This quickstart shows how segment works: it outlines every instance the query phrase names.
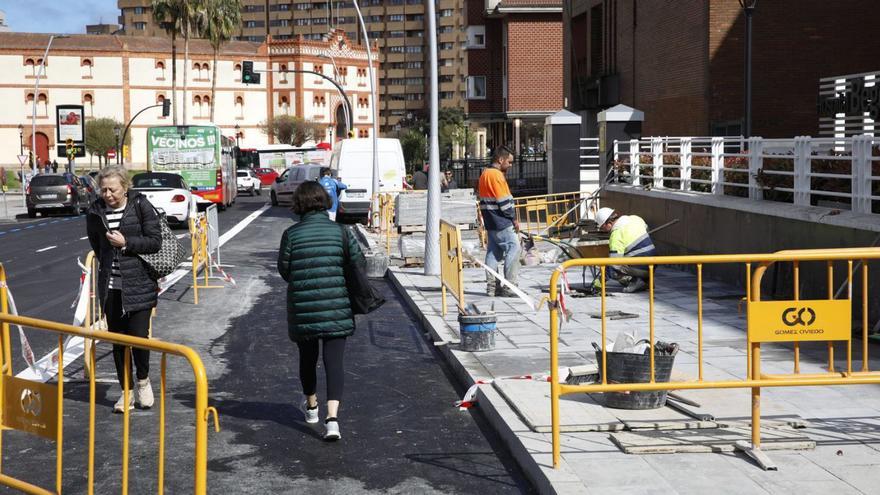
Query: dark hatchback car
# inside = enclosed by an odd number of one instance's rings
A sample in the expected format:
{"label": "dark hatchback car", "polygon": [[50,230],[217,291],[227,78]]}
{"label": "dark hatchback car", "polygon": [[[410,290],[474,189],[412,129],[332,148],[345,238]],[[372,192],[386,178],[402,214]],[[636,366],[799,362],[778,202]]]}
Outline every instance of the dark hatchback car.
{"label": "dark hatchback car", "polygon": [[88,193],[89,199],[90,204],[98,198],[100,191],[96,181],[91,175],[86,175],[78,177],[86,188]]}
{"label": "dark hatchback car", "polygon": [[87,188],[79,178],[69,173],[61,174],[40,174],[31,179],[26,192],[26,204],[28,216],[33,219],[37,213],[62,212],[67,212],[74,215],[78,215],[89,207],[90,196]]}

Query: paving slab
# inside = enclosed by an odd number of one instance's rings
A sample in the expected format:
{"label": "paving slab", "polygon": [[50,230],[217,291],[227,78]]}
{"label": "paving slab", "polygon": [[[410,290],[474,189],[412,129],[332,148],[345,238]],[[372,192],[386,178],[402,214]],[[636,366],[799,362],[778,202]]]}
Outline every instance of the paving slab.
{"label": "paving slab", "polygon": [[[465,268],[466,300],[488,310],[493,300],[499,320],[496,350],[477,353],[462,352],[455,345],[458,330],[454,315],[440,318],[439,279],[423,275],[421,268],[393,269],[389,275],[426,326],[465,383],[494,378],[493,384],[479,386],[478,401],[538,490],[544,493],[793,493],[835,492],[844,493],[876,493],[876,484],[868,481],[880,468],[880,386],[765,388],[762,392],[762,423],[767,429],[795,425],[807,427],[783,430],[796,442],[785,447],[801,447],[815,441],[816,449],[772,451],[769,455],[780,471],[766,473],[741,452],[730,452],[657,456],[626,454],[611,441],[611,434],[644,432],[621,431],[639,420],[602,407],[601,401],[585,394],[565,395],[560,402],[561,438],[561,463],[557,470],[552,465],[551,449],[549,383],[507,379],[517,375],[549,373],[549,318],[546,303],[539,312],[521,299],[486,298],[483,270]],[[739,304],[743,289],[709,281],[704,285],[703,374],[705,380],[743,380],[746,375],[746,321]],[[660,270],[654,306],[656,338],[671,337],[683,347],[676,358],[674,380],[697,378],[696,275],[671,270]],[[601,310],[600,297],[566,297],[571,319],[560,326],[559,367],[596,363],[592,343],[601,341],[601,322],[589,316]],[[739,439],[748,439],[751,404],[750,389],[713,389],[676,392],[701,404],[695,410],[715,415],[717,426],[733,424]],[[635,338],[648,338],[650,306],[647,293],[625,294],[610,286],[605,309],[637,313],[636,319],[608,321],[605,328],[607,340],[613,340],[620,330],[636,332]],[[519,286],[536,302],[545,296],[553,266],[522,267]],[[791,373],[793,352],[790,345],[764,345],[761,369],[766,373]],[[827,351],[822,343],[801,346],[801,373],[827,371]],[[689,421],[688,417],[675,419],[666,407],[646,422]],[[841,344],[836,347],[835,367],[846,369],[846,348]],[[654,432],[660,440],[682,432],[707,434],[708,429]],[[871,343],[871,369],[880,369],[880,348]],[[861,343],[853,342],[853,368],[861,369]],[[568,274],[570,283],[580,284],[580,272]],[[670,469],[678,461],[691,469]],[[840,462],[838,450],[851,462]]]}

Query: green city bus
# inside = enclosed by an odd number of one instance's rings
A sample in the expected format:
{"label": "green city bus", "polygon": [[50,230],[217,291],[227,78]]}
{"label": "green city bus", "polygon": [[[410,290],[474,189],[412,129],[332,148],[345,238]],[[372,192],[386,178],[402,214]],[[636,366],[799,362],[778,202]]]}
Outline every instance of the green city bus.
{"label": "green city bus", "polygon": [[191,188],[193,193],[208,201],[215,203],[222,209],[232,204],[237,194],[237,189],[234,156],[233,157],[234,140],[222,135],[220,129],[213,125],[191,125],[189,126],[157,126],[147,128],[147,167],[149,171],[175,173],[181,175]]}

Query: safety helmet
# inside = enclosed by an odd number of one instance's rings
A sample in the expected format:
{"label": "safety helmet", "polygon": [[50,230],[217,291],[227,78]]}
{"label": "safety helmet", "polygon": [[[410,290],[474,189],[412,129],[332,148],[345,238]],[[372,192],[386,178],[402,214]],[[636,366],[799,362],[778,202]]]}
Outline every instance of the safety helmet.
{"label": "safety helmet", "polygon": [[603,207],[598,210],[596,218],[596,222],[598,226],[604,225],[615,212],[613,208]]}

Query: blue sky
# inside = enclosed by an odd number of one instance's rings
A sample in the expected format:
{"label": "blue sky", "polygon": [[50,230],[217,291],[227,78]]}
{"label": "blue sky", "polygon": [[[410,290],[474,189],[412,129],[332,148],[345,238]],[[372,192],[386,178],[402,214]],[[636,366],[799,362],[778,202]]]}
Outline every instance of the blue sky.
{"label": "blue sky", "polygon": [[6,12],[7,23],[13,32],[72,33],[85,33],[85,24],[97,24],[101,19],[105,23],[116,23],[119,13],[116,0],[0,0],[0,9]]}

